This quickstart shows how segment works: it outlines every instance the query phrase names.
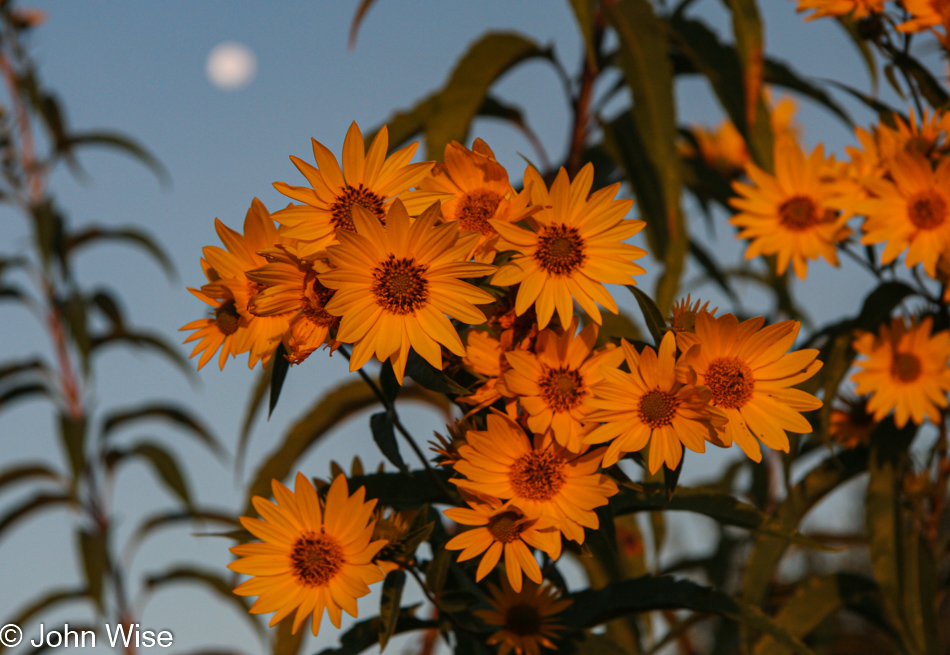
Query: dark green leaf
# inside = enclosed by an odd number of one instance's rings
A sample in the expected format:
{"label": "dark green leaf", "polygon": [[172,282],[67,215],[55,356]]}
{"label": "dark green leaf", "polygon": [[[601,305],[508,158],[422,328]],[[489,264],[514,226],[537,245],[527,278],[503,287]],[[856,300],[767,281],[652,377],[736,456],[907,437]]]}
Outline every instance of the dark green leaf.
{"label": "dark green leaf", "polygon": [[[28,624],[34,617],[47,610],[69,602],[82,599],[87,598],[86,589],[83,588],[79,589],[58,589],[50,592],[36,600],[28,605],[10,620],[6,622],[21,626]],[[0,653],[4,652],[7,648],[2,644],[0,644]]]}
{"label": "dark green leaf", "polygon": [[192,504],[190,493],[182,471],[173,455],[164,448],[156,443],[145,442],[137,444],[127,451],[112,451],[110,458],[112,464],[134,457],[143,458],[150,464],[166,487],[179,498],[180,498],[186,507],[191,508]]}
{"label": "dark green leaf", "polygon": [[384,456],[395,466],[401,471],[408,472],[408,469],[401,456],[396,439],[392,414],[387,411],[371,415],[370,424],[371,431],[375,442]]}
{"label": "dark green leaf", "polygon": [[457,498],[448,498],[433,478],[438,478],[443,487],[450,488],[454,485],[448,483],[449,473],[441,469],[436,469],[431,471],[425,470],[411,471],[407,473],[377,473],[350,477],[349,481],[352,488],[366,487],[366,499],[377,498],[386,505],[398,510],[418,508],[425,504],[456,504]]}
{"label": "dark green leaf", "polygon": [[395,376],[391,362],[388,360],[381,366],[379,378],[379,385],[385,399],[391,405],[396,399],[401,389],[401,386]]}
{"label": "dark green leaf", "polygon": [[635,286],[629,285],[628,288],[635,297],[640,308],[648,329],[653,337],[655,345],[658,347],[662,340],[664,334],[667,329],[666,321],[657,305],[650,296]]}
{"label": "dark green leaf", "polygon": [[78,533],[79,549],[82,556],[83,568],[87,582],[89,595],[96,603],[100,611],[103,611],[103,588],[104,578],[108,568],[108,555],[106,537],[103,533],[80,530]]}
{"label": "dark green leaf", "polygon": [[434,551],[432,560],[426,565],[426,586],[434,593],[440,593],[444,587],[448,577],[448,573],[452,562],[454,553],[444,548],[442,548]]}
{"label": "dark green leaf", "polygon": [[63,478],[59,473],[40,462],[20,465],[10,467],[0,472],[0,492],[6,487],[20,481],[40,478],[58,482],[62,482]]}
{"label": "dark green leaf", "polygon": [[65,240],[62,256],[66,257],[79,248],[105,241],[124,242],[138,247],[148,254],[161,266],[169,280],[174,281],[176,277],[175,267],[171,260],[162,248],[146,233],[134,227],[115,228],[92,226],[70,235]]}
{"label": "dark green leaf", "polygon": [[132,409],[111,412],[103,422],[101,436],[104,440],[114,431],[143,420],[156,419],[165,420],[184,429],[188,433],[194,436],[205,445],[214,453],[220,457],[225,454],[224,449],[207,428],[194,416],[186,408],[162,403],[151,403]]}
{"label": "dark green leaf", "polygon": [[[357,655],[365,650],[378,644],[378,639],[380,618],[376,617],[371,619],[358,622],[340,637],[340,646],[336,648],[328,648],[320,651],[318,655]],[[404,608],[398,616],[395,627],[391,633],[394,635],[412,631],[437,628],[439,622],[432,620],[422,620],[415,617],[412,608]]]}
{"label": "dark green leaf", "polygon": [[287,352],[282,342],[278,347],[271,360],[270,367],[272,368],[270,390],[268,417],[271,416],[276,406],[289,369],[290,363],[286,356]]}
{"label": "dark green leaf", "polygon": [[450,378],[443,372],[437,369],[414,351],[410,349],[404,374],[424,388],[438,393],[458,395],[467,395],[471,392]]}
{"label": "dark green leaf", "polygon": [[899,53],[894,56],[893,62],[913,78],[921,94],[935,110],[941,111],[947,107],[950,97],[940,82],[935,79],[931,72],[912,56],[903,53]]}
{"label": "dark green leaf", "polygon": [[228,513],[198,509],[191,510],[178,510],[156,514],[143,521],[125,543],[123,553],[123,562],[129,562],[134,552],[143,541],[154,532],[160,529],[181,524],[190,524],[208,521],[220,523],[236,528],[240,525],[234,516]]}
{"label": "dark green leaf", "polygon": [[46,508],[64,505],[71,503],[73,499],[70,494],[49,492],[50,493],[39,493],[27,499],[6,512],[0,518],[0,536],[2,536],[6,530],[20,520],[32,515],[35,511]]}
{"label": "dark green leaf", "polygon": [[42,395],[50,398],[50,393],[45,384],[39,383],[28,383],[16,386],[0,393],[0,408],[12,401],[21,398],[37,395]]}
{"label": "dark green leaf", "polygon": [[117,330],[105,335],[93,337],[91,341],[91,350],[94,352],[107,345],[126,344],[153,351],[163,356],[181,370],[188,377],[194,380],[195,374],[188,362],[175,347],[170,346],[162,337],[144,332],[137,332],[130,330]]}
{"label": "dark green leaf", "polygon": [[360,26],[365,17],[375,0],[361,0],[351,24],[349,35],[349,48],[352,49],[355,47]]}
{"label": "dark green leaf", "polygon": [[898,113],[894,108],[882,102],[876,98],[860,91],[846,84],[833,80],[828,80],[828,83],[844,91],[867,106],[878,114],[878,118],[883,124],[894,127],[894,115]]}
{"label": "dark green leaf", "polygon": [[180,566],[161,574],[149,576],[146,581],[146,587],[150,592],[154,592],[172,583],[197,583],[235,607],[240,615],[245,618],[258,634],[263,632],[260,624],[249,612],[249,604],[246,598],[237,595],[233,593],[231,584],[220,575],[217,570],[209,570],[188,566]]}
{"label": "dark green leaf", "polygon": [[75,418],[61,412],[59,416],[60,432],[60,438],[69,461],[74,480],[80,479],[84,473],[86,460],[85,447],[87,427],[85,418]]}
{"label": "dark green leaf", "polygon": [[96,132],[70,133],[66,138],[64,145],[68,148],[73,148],[77,146],[104,146],[119,150],[130,156],[149,168],[163,186],[170,186],[171,178],[166,168],[145,148],[133,140],[121,134],[100,131]]}
{"label": "dark green leaf", "polygon": [[380,651],[384,650],[397,625],[400,615],[402,593],[406,580],[406,572],[397,569],[390,572],[384,580],[381,597],[379,616],[378,635]]}
{"label": "dark green leaf", "polygon": [[619,617],[660,610],[676,610],[683,609],[722,616],[770,634],[780,643],[803,655],[813,654],[801,641],[779,626],[757,608],[739,601],[715,589],[682,579],[676,579],[671,576],[645,576],[640,578],[612,583],[601,589],[584,591],[572,595],[573,604],[559,616],[564,623],[577,628],[592,628]]}
{"label": "dark green leaf", "polygon": [[593,69],[597,70],[598,55],[594,32],[595,28],[594,25],[597,8],[595,0],[570,0],[570,4],[579,29],[583,37],[585,45],[587,61],[591,64]]}

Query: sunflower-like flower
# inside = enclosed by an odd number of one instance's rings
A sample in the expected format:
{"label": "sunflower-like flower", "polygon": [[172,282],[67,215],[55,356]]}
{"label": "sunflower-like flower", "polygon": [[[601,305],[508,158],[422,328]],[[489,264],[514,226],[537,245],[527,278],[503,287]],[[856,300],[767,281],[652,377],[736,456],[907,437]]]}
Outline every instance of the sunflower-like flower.
{"label": "sunflower-like flower", "polygon": [[328,257],[333,270],[319,276],[320,283],[336,292],[324,308],[329,314],[342,317],[336,338],[340,342],[354,344],[350,365],[351,372],[359,369],[375,354],[380,361],[390,360],[397,378],[401,384],[410,346],[438,370],[442,368],[441,344],[458,356],[465,356],[465,348],[447,314],[464,323],[479,324],[487,319],[474,305],[492,303],[491,295],[462,280],[481,277],[494,272],[495,266],[465,261],[479,235],[459,231],[457,222],[437,226],[438,206],[433,206],[411,224],[409,216],[401,201],[397,199],[391,208],[384,228],[374,216],[357,205],[353,213],[355,232],[339,230],[340,244],[327,247]]}
{"label": "sunflower-like flower", "polygon": [[288,359],[295,364],[301,363],[315,350],[326,343],[331,332],[339,323],[339,317],[329,314],[324,308],[335,291],[322,285],[317,277],[319,273],[327,272],[331,269],[321,260],[310,261],[300,258],[292,248],[279,247],[269,250],[265,255],[269,263],[246,274],[248,278],[262,287],[261,291],[249,300],[249,311],[256,316],[290,315],[288,346]]}
{"label": "sunflower-like flower", "polygon": [[465,497],[469,508],[451,508],[444,511],[445,515],[460,525],[478,526],[452,538],[444,547],[450,550],[461,550],[457,561],[466,561],[484,553],[476,572],[476,583],[493,570],[503,555],[508,579],[515,592],[522,590],[522,573],[538,584],[542,581],[542,573],[530,549],[534,547],[545,552],[553,559],[557,560],[561,551],[561,533],[554,528],[554,520],[550,517],[528,517],[511,501],[504,503],[495,498],[467,493]]}
{"label": "sunflower-like flower", "polygon": [[882,264],[890,263],[906,250],[905,263],[909,268],[921,263],[928,275],[935,278],[938,258],[950,249],[950,158],[942,158],[935,171],[923,154],[903,152],[896,155],[886,166],[892,181],[883,179],[868,179],[865,183],[875,197],[858,204],[855,210],[868,216],[863,228],[862,244],[888,243],[881,255]]}
{"label": "sunflower-like flower", "polygon": [[241,524],[263,542],[236,545],[230,551],[240,558],[229,565],[230,570],[254,576],[233,591],[240,596],[259,596],[249,611],[255,614],[276,612],[269,625],[274,626],[296,610],[292,632],[296,632],[304,621],[312,614],[312,633],[317,636],[325,608],[334,626],[340,628],[342,609],[355,618],[358,614],[356,599],[369,593],[368,585],[385,579],[383,573],[372,561],[377,552],[387,543],[383,540],[371,541],[375,522],[371,518],[376,501],[364,502],[365,488],[361,487],[354,495],[349,495],[345,476],[338,476],[330,487],[323,507],[311,482],[299,472],[293,492],[276,480],[272,485],[276,503],[254,496],[253,503],[263,519],[241,517]]}
{"label": "sunflower-like flower", "polygon": [[609,498],[619,491],[615,482],[597,471],[603,456],[603,449],[591,450],[582,449],[580,454],[571,452],[556,443],[550,433],[534,436],[533,443],[513,420],[498,413],[487,416],[487,429],[483,431],[469,430],[466,434],[467,444],[458,448],[460,459],[454,465],[455,471],[467,477],[451,479],[460,489],[513,502],[527,517],[549,517],[566,537],[579,543],[584,541],[584,527],[598,529],[599,521],[594,509],[607,504]]}
{"label": "sunflower-like flower", "polygon": [[885,0],[800,0],[796,11],[801,12],[815,10],[812,14],[806,16],[805,20],[809,21],[824,17],[838,17],[850,15],[853,20],[859,20],[867,17],[872,14],[884,12]]}
{"label": "sunflower-like flower", "polygon": [[708,313],[714,315],[718,308],[709,309],[709,301],[703,303],[699,298],[693,304],[689,293],[686,298],[675,302],[672,308],[670,325],[673,332],[693,332],[695,329],[696,318],[699,313]]}
{"label": "sunflower-like flower", "polygon": [[387,513],[379,508],[374,512],[375,524],[373,535],[373,541],[382,540],[387,543],[377,554],[373,560],[387,576],[391,571],[405,568],[415,553],[407,552],[407,539],[411,537],[410,528],[419,511],[413,510],[397,511],[390,507]]}
{"label": "sunflower-like flower", "polygon": [[346,133],[342,153],[342,169],[333,153],[317,140],[312,140],[315,167],[292,155],[292,161],[311,186],[297,187],[281,182],[274,183],[274,187],[283,194],[303,204],[292,205],[275,213],[273,217],[282,227],[282,234],[302,241],[299,247],[302,256],[310,256],[337,242],[336,231],[354,231],[353,207],[361,207],[385,224],[388,203],[398,195],[410,213],[415,216],[436,201],[448,197],[443,192],[409,191],[428,174],[435,162],[410,163],[419,145],[416,141],[387,157],[388,130],[385,126],[380,129],[367,152],[361,131],[354,121]]}
{"label": "sunflower-like flower", "polygon": [[[292,313],[280,313],[264,317],[254,315],[248,308],[250,299],[263,287],[246,276],[248,272],[268,263],[257,251],[271,248],[285,240],[280,237],[268,211],[261,201],[255,198],[245,217],[243,234],[229,228],[215,218],[215,228],[226,249],[214,246],[204,247],[203,268],[209,281],[199,293],[192,289],[193,293],[216,309],[214,319],[189,323],[180,330],[200,329],[185,341],[201,339],[192,356],[204,350],[199,367],[222,345],[234,355],[249,351],[249,367],[253,368],[261,360],[266,367],[289,326]],[[224,350],[219,361],[223,370],[225,358]]]}
{"label": "sunflower-like flower", "polygon": [[897,26],[898,31],[909,33],[913,33],[935,28],[941,26],[947,27],[950,22],[950,0],[901,0],[904,8],[912,18]]}
{"label": "sunflower-like flower", "polygon": [[593,165],[587,164],[571,182],[565,169],[561,169],[549,190],[538,172],[529,165],[524,176],[525,188],[530,188],[532,203],[543,208],[527,220],[532,229],[525,229],[504,221],[492,220],[492,225],[501,235],[503,244],[498,248],[515,250],[519,253],[500,269],[492,279],[492,284],[504,286],[519,284],[515,305],[516,314],[522,315],[534,304],[539,328],[544,330],[556,309],[562,326],[570,325],[574,299],[595,322],[601,323],[599,304],[613,313],[619,313],[616,303],[603,283],[627,285],[636,284],[632,276],[643,273],[644,269],[632,261],[646,255],[645,250],[623,242],[645,227],[644,221],[623,218],[632,206],[632,200],[613,199],[620,187],[619,182],[589,195],[593,182]]}
{"label": "sunflower-like flower", "polygon": [[527,189],[517,194],[509,182],[507,171],[496,160],[493,152],[484,141],[476,138],[471,151],[454,141],[445,146],[444,162],[436,165],[428,176],[419,185],[419,189],[450,194],[453,198],[443,203],[441,212],[447,221],[458,221],[461,230],[478,232],[480,237],[472,253],[476,261],[490,263],[493,259],[499,234],[489,221],[496,220],[512,223],[522,220],[530,213],[528,207],[530,195]]}
{"label": "sunflower-like flower", "polygon": [[939,159],[950,146],[950,112],[924,110],[919,119],[911,106],[906,119],[896,111],[890,116],[894,126],[882,122],[874,127],[876,146],[880,159],[887,161],[902,152],[921,154],[932,160]]}
{"label": "sunflower-like flower", "polygon": [[895,424],[902,428],[909,419],[919,426],[926,417],[936,424],[940,421],[940,408],[947,408],[947,393],[950,388],[950,369],[947,364],[950,357],[950,332],[945,330],[932,335],[933,319],[927,316],[918,324],[913,321],[909,326],[903,318],[894,318],[889,325],[881,325],[878,334],[864,333],[854,343],[855,350],[866,358],[858,363],[859,369],[852,377],[858,394],[872,394],[866,408],[878,422],[893,410],[895,414]]}
{"label": "sunflower-like flower", "polygon": [[586,420],[603,423],[584,438],[586,444],[598,444],[611,441],[604,456],[603,466],[611,466],[627,453],[641,450],[649,444],[649,470],[655,474],[664,463],[672,471],[682,459],[683,445],[695,452],[705,452],[705,441],[718,441],[714,425],[725,426],[725,417],[709,408],[710,392],[705,387],[698,388],[687,379],[688,371],[676,361],[676,338],[673,332],[667,332],[662,339],[658,353],[647,345],[640,354],[624,339],[621,347],[630,371],[626,374],[615,367],[601,369],[605,380],[594,386],[588,405],[595,409]]}
{"label": "sunflower-like flower", "polygon": [[522,406],[528,414],[527,425],[535,433],[543,433],[550,429],[558,443],[574,452],[581,452],[583,436],[587,431],[582,424],[592,408],[586,404],[592,386],[603,380],[602,367],[615,368],[623,361],[623,352],[611,344],[596,352],[591,353],[598,336],[598,325],[591,323],[575,336],[579,320],[575,317],[560,337],[552,329],[544,330],[539,334],[534,351],[513,351],[505,354],[511,367],[503,376],[508,393],[517,395]]}
{"label": "sunflower-like flower", "polygon": [[488,645],[499,644],[498,655],[507,655],[513,650],[518,655],[540,655],[541,647],[553,650],[558,649],[554,641],[563,627],[557,623],[556,615],[568,607],[573,601],[569,599],[560,599],[560,591],[548,583],[541,585],[528,581],[520,592],[516,592],[502,579],[502,587],[489,583],[491,610],[476,610],[475,614],[488,624],[500,628],[488,638]]}
{"label": "sunflower-like flower", "polygon": [[[810,378],[821,368],[822,362],[816,360],[818,350],[808,349],[788,353],[800,329],[800,322],[785,321],[763,328],[764,320],[761,316],[740,323],[732,313],[715,318],[708,314],[698,314],[695,333],[677,333],[677,345],[686,354],[684,362],[695,370],[701,384],[709,388],[712,404],[727,414],[728,422],[719,437],[727,447],[734,442],[754,461],[761,461],[761,450],[755,437],[771,448],[788,452],[789,444],[786,430],[802,433],[811,433],[811,425],[800,413],[820,408],[823,403],[811,394],[790,387]],[[691,350],[698,343],[700,348]]]}
{"label": "sunflower-like flower", "polygon": [[741,228],[737,238],[751,240],[745,252],[746,260],[761,255],[777,255],[777,273],[784,274],[790,262],[799,278],[804,279],[807,274],[807,261],[821,256],[834,265],[838,264],[836,244],[847,236],[847,213],[838,213],[838,186],[827,179],[832,164],[824,156],[823,146],[819,145],[807,159],[795,141],[787,140],[777,144],[775,152],[775,175],[770,175],[751,163],[745,167],[753,185],[736,181],[732,185],[740,197],[730,199],[730,204],[741,212],[730,219],[731,223]]}
{"label": "sunflower-like flower", "polygon": [[[487,332],[471,328],[466,335],[466,354],[462,361],[465,366],[473,373],[484,378],[484,382],[471,395],[457,398],[457,402],[475,406],[471,413],[492,404],[504,396],[509,395],[502,374],[510,368],[505,356],[505,352],[500,341]],[[516,413],[516,407],[511,410]]]}
{"label": "sunflower-like flower", "polygon": [[877,422],[868,410],[868,403],[869,397],[865,396],[851,398],[840,398],[842,405],[835,407],[830,414],[829,436],[845,448],[854,448],[859,445],[869,443],[872,431]]}

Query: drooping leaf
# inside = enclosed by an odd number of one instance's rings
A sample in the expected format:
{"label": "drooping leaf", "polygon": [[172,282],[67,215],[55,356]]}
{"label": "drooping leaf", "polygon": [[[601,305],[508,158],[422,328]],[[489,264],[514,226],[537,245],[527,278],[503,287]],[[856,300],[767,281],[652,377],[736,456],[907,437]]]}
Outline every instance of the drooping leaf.
{"label": "drooping leaf", "polygon": [[188,363],[187,359],[181,355],[178,349],[169,345],[162,337],[150,333],[131,330],[120,330],[116,329],[107,334],[91,337],[91,351],[96,352],[108,345],[125,344],[149,350],[166,358],[190,379],[195,379],[196,375]]}
{"label": "drooping leaf", "polygon": [[[456,504],[457,498],[447,497],[443,489],[450,489],[454,486],[448,482],[450,474],[442,469],[435,469],[393,473],[374,473],[361,476],[350,476],[349,481],[352,488],[366,487],[366,499],[376,498],[397,510],[408,509],[416,509],[426,504]],[[440,482],[436,483],[435,478]]]}
{"label": "drooping leaf", "polygon": [[384,650],[395,630],[400,616],[402,592],[406,582],[406,572],[398,569],[388,573],[383,583],[380,605],[378,628],[378,636],[380,651]]}
{"label": "drooping leaf", "polygon": [[124,544],[123,553],[123,562],[128,563],[140,544],[154,532],[167,527],[173,527],[177,525],[207,521],[217,522],[236,529],[240,525],[232,514],[222,512],[196,508],[189,510],[177,510],[159,513],[151,516],[140,523]]}
{"label": "drooping leaf", "polygon": [[584,40],[587,61],[588,60],[595,71],[598,69],[598,55],[594,32],[595,15],[597,11],[597,5],[595,0],[570,0],[570,4],[578,27]]}
{"label": "drooping leaf", "polygon": [[[336,648],[327,648],[319,652],[318,655],[357,655],[367,649],[377,645],[378,641],[380,617],[359,621],[340,637],[340,646]],[[403,608],[397,618],[392,634],[395,635],[418,630],[437,628],[439,624],[436,620],[423,620],[414,616],[414,608]]]}
{"label": "drooping leaf", "polygon": [[215,454],[220,457],[224,456],[225,452],[223,448],[207,427],[202,424],[189,410],[181,406],[163,403],[149,403],[132,409],[120,410],[111,413],[104,419],[101,433],[101,437],[105,439],[116,430],[145,421],[152,419],[164,420],[184,429],[187,433],[195,437]]}
{"label": "drooping leaf", "polygon": [[59,413],[60,439],[69,462],[74,481],[79,480],[84,473],[86,462],[85,446],[87,431],[87,425],[84,417],[73,417],[66,413]]}
{"label": "drooping leaf", "polygon": [[410,350],[405,369],[405,375],[410,378],[424,388],[437,393],[459,395],[468,395],[470,390],[462,386],[450,378],[443,372],[437,369],[414,351]]}
{"label": "drooping leaf", "polygon": [[395,402],[401,389],[401,386],[396,378],[393,370],[391,361],[387,360],[381,367],[379,377],[379,386],[385,399],[390,405]]}
{"label": "drooping leaf", "polygon": [[71,133],[65,138],[61,149],[90,146],[97,146],[106,147],[118,150],[138,161],[148,168],[156,177],[162,185],[167,187],[171,185],[171,176],[159,160],[140,144],[126,136],[112,132],[96,131],[77,133]]}
{"label": "drooping leaf", "polygon": [[359,30],[363,20],[376,0],[361,0],[358,6],[350,27],[348,46],[351,49],[355,48]]}
{"label": "drooping leaf", "polygon": [[893,59],[894,63],[911,76],[921,94],[933,108],[939,112],[946,108],[950,102],[950,96],[939,81],[935,79],[932,73],[915,58],[905,53],[896,53]]}
{"label": "drooping leaf", "polygon": [[152,257],[161,267],[170,281],[175,281],[177,277],[174,264],[162,248],[145,232],[135,227],[115,228],[96,226],[91,226],[66,237],[63,248],[63,256],[67,257],[84,246],[94,245],[100,242],[113,242],[126,243],[137,247]]}
{"label": "drooping leaf", "polygon": [[0,410],[5,405],[15,400],[40,395],[51,398],[50,392],[46,385],[42,383],[25,383],[14,386],[0,393]]}
{"label": "drooping leaf", "polygon": [[395,466],[401,471],[405,472],[409,471],[401,456],[396,439],[392,414],[389,410],[371,415],[370,426],[373,438],[383,455]]}
{"label": "drooping leaf", "polygon": [[41,479],[50,480],[61,483],[63,480],[61,474],[51,468],[44,463],[39,462],[17,465],[12,466],[0,471],[0,491],[3,491],[5,487],[21,481],[36,479]]}
{"label": "drooping leaf", "polygon": [[629,615],[660,610],[687,610],[718,615],[768,633],[780,643],[803,655],[812,655],[812,651],[793,635],[781,627],[757,608],[737,600],[713,588],[670,576],[646,576],[636,579],[614,582],[601,589],[583,591],[571,596],[574,602],[559,617],[565,624],[579,628],[591,628],[613,619]]}
{"label": "drooping leaf", "polygon": [[183,473],[176,458],[164,447],[154,442],[141,442],[126,450],[113,449],[107,453],[107,460],[111,468],[123,461],[127,461],[131,458],[140,458],[146,461],[153,469],[167,489],[179,498],[188,509],[192,507],[191,495]]}
{"label": "drooping leaf", "polygon": [[[66,603],[87,598],[86,588],[77,589],[56,589],[47,593],[23,608],[13,618],[6,622],[21,626],[28,625],[34,617],[45,611]],[[0,642],[0,654],[8,648]]]}
{"label": "drooping leaf", "polygon": [[440,593],[445,585],[454,556],[453,552],[443,548],[435,551],[432,558],[427,565],[425,570],[427,587],[434,593]]}
{"label": "drooping leaf", "polygon": [[70,494],[59,492],[44,492],[33,495],[0,515],[0,537],[13,525],[19,521],[28,517],[38,510],[70,504],[74,499]]}
{"label": "drooping leaf", "polygon": [[185,583],[195,583],[205,588],[235,608],[241,616],[247,619],[249,625],[259,634],[264,633],[261,625],[249,612],[250,605],[246,598],[233,593],[231,584],[220,575],[217,570],[205,569],[189,566],[179,566],[162,573],[149,576],[144,584],[150,593],[154,593],[170,584]]}

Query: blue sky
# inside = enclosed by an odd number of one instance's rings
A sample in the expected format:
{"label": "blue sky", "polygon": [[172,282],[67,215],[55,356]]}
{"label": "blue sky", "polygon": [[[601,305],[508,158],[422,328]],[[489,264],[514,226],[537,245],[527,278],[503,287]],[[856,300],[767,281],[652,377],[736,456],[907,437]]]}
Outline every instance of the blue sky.
{"label": "blue sky", "polygon": [[[347,50],[347,34],[357,2],[251,2],[133,3],[97,0],[81,2],[37,1],[49,19],[34,35],[33,50],[45,83],[59,94],[75,129],[109,128],[131,135],[149,148],[171,172],[172,186],[165,190],[137,163],[112,153],[90,150],[81,159],[91,179],[79,183],[64,169],[53,175],[52,187],[73,224],[134,225],[148,229],[168,250],[182,278],[170,285],[156,265],[124,247],[91,249],[79,258],[79,278],[88,286],[104,285],[117,291],[133,321],[180,343],[178,327],[203,315],[204,308],[183,287],[201,284],[200,248],[217,242],[212,223],[215,216],[237,229],[255,195],[274,211],[288,201],[271,187],[272,181],[302,182],[287,156],[293,154],[309,160],[311,136],[339,153],[347,127],[355,119],[367,132],[441,84],[467,45],[488,29],[519,31],[553,48],[570,70],[578,64],[582,47],[566,2],[523,0],[456,2],[379,0],[364,23],[356,50]],[[191,405],[233,452],[246,395],[256,375],[241,361],[231,360],[223,374],[209,364],[191,387],[167,364],[139,354],[115,351],[102,358],[95,370],[95,392],[87,401],[94,412],[158,397]],[[5,617],[48,586],[69,586],[80,579],[71,551],[73,516],[50,511],[0,542],[0,617]],[[803,22],[789,0],[764,0],[768,51],[813,77],[838,79],[867,90],[867,76],[853,47],[831,21]],[[202,591],[183,587],[165,592],[144,608],[144,625],[174,630],[177,645],[258,647],[240,619]],[[496,89],[502,98],[523,106],[530,121],[554,158],[565,151],[569,112],[554,71],[538,61],[507,75]],[[253,463],[272,449],[286,428],[320,394],[347,375],[343,358],[318,354],[292,372],[274,419],[257,425],[248,460]],[[47,405],[33,401],[0,414],[0,460],[4,464],[46,458],[58,447]],[[194,493],[205,504],[233,510],[242,505],[242,491],[231,470],[177,434],[158,427],[144,431],[174,444],[186,465]],[[872,280],[852,266],[836,271],[822,261],[796,290],[819,321],[857,309]],[[222,569],[230,559],[225,540],[192,538],[186,530],[170,530],[146,545],[131,567],[132,578],[187,560]],[[117,477],[114,506],[120,538],[129,533],[138,517],[169,503],[149,471],[134,464]],[[205,77],[205,57],[220,41],[241,41],[258,55],[257,77],[247,88],[230,93],[213,87]],[[327,475],[330,458],[346,461],[359,452],[370,465],[378,461],[363,414],[339,428],[300,464],[310,475]],[[28,315],[7,305],[0,307],[2,358],[48,348]],[[519,134],[492,121],[477,121],[472,135],[486,139],[516,180],[531,149]],[[839,153],[852,136],[838,120],[805,101],[798,116],[808,146],[822,141]],[[703,82],[685,82],[677,89],[681,121],[717,124],[720,115]],[[6,254],[26,244],[26,224],[8,212],[0,248]],[[687,460],[687,479],[705,479],[729,457],[720,453]],[[408,422],[422,441],[443,424],[438,416],[407,407]],[[737,262],[742,250],[721,220],[717,248],[728,262]],[[729,23],[719,2],[696,2],[696,11],[721,28]],[[338,634],[325,622],[322,636],[308,650],[334,643]],[[860,125],[870,123],[871,115],[845,100]],[[624,294],[620,306],[635,316],[634,303]],[[84,616],[73,612],[57,615],[47,623]],[[362,600],[361,609],[370,616],[375,600]]]}

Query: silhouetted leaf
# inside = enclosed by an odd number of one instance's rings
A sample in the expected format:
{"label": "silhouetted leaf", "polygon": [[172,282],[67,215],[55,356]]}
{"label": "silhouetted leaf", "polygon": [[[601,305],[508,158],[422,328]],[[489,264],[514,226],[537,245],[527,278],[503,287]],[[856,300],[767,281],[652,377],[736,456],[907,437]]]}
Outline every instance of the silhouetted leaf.
{"label": "silhouetted leaf", "polygon": [[188,434],[192,435],[205,445],[215,454],[220,457],[225,455],[224,449],[207,428],[186,408],[175,405],[160,403],[149,403],[136,408],[112,412],[104,420],[100,438],[106,439],[114,431],[142,421],[153,419],[164,420],[184,429]]}
{"label": "silhouetted leaf", "polygon": [[388,573],[384,581],[382,589],[379,615],[378,636],[380,651],[384,650],[397,625],[400,615],[402,593],[406,580],[406,572],[398,569]]}
{"label": "silhouetted leaf", "polygon": [[470,390],[460,385],[450,378],[443,372],[437,369],[414,351],[410,349],[404,374],[424,388],[441,394],[468,395]]}
{"label": "silhouetted leaf", "polygon": [[148,254],[161,266],[169,280],[175,281],[176,277],[175,267],[171,260],[161,247],[145,232],[135,227],[113,228],[98,226],[92,226],[70,235],[65,240],[63,251],[64,258],[79,248],[105,241],[124,242],[138,247]]}
{"label": "silhouetted leaf", "polygon": [[666,320],[654,301],[644,292],[635,286],[629,285],[627,287],[635,297],[640,308],[648,329],[654,340],[654,344],[658,347],[667,328]]}
{"label": "silhouetted leaf", "polygon": [[409,471],[401,456],[396,439],[392,415],[389,411],[385,411],[372,415],[370,422],[370,426],[373,438],[383,455],[395,466],[400,470],[404,472]]}
{"label": "silhouetted leaf", "polygon": [[41,462],[17,465],[6,468],[0,472],[0,491],[8,486],[21,481],[36,479],[42,479],[51,480],[62,483],[63,481],[62,475]]}
{"label": "silhouetted leaf", "polygon": [[369,10],[376,0],[361,0],[351,23],[348,47],[351,49],[355,48],[358,34],[361,24]]}
{"label": "silhouetted leaf", "polygon": [[0,516],[0,537],[9,528],[20,520],[29,517],[36,511],[47,508],[69,504],[73,499],[71,495],[63,492],[44,492],[32,496],[16,505]]}
{"label": "silhouetted leaf", "polygon": [[110,466],[114,466],[120,462],[132,458],[141,458],[147,461],[158,475],[163,484],[179,498],[188,509],[192,507],[191,496],[183,473],[174,456],[161,446],[155,443],[144,442],[135,445],[130,450],[122,450],[112,449],[107,456]]}
{"label": "silhouetted leaf", "polygon": [[171,178],[166,168],[146,149],[135,141],[123,135],[111,132],[96,131],[77,133],[71,133],[64,139],[64,147],[69,148],[74,148],[78,146],[101,146],[118,150],[138,161],[149,168],[163,186],[170,186]]}
{"label": "silhouetted leaf", "polygon": [[100,532],[92,532],[84,530],[78,531],[79,550],[82,557],[83,569],[87,583],[87,587],[90,597],[94,600],[101,611],[103,611],[103,587],[104,579],[108,566],[106,535]]}
{"label": "silhouetted leaf", "polygon": [[[358,622],[340,637],[340,646],[336,648],[327,648],[319,652],[318,655],[357,655],[367,649],[377,645],[380,628],[380,617],[375,617],[371,619]],[[434,620],[422,620],[414,617],[414,608],[404,608],[398,615],[392,635],[419,630],[437,628],[439,624]]]}
{"label": "silhouetted leaf", "polygon": [[75,418],[61,412],[59,416],[60,438],[69,461],[75,484],[84,474],[86,462],[85,447],[87,427],[85,417]]}
{"label": "silhouetted leaf", "polygon": [[276,406],[290,366],[289,360],[286,358],[287,352],[283,343],[280,343],[270,362],[270,368],[272,368],[270,390],[268,417],[271,416]]}

